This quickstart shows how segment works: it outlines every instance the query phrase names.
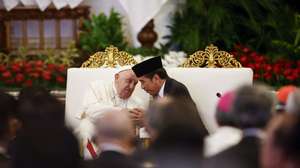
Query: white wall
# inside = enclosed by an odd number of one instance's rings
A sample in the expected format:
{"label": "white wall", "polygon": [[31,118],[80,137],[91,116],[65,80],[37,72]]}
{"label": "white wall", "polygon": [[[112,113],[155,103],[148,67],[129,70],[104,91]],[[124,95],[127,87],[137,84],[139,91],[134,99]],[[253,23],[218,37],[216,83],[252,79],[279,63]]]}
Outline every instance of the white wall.
{"label": "white wall", "polygon": [[[127,15],[125,11],[119,2],[119,0],[86,0],[82,3],[91,7],[91,13],[96,15],[100,13],[101,12],[103,12],[108,15],[112,7],[113,8],[123,16],[124,32],[126,33],[124,33],[129,42],[136,47],[141,45],[138,42],[136,37],[134,36],[132,31],[128,22],[129,22]],[[185,0],[168,0],[161,9],[159,13],[154,17],[155,23],[155,31],[156,31],[158,35],[158,39],[156,43],[155,44],[156,47],[159,47],[159,42],[164,44],[168,41],[164,39],[161,39],[165,36],[170,34],[169,30],[166,26],[171,24],[171,20],[173,15],[174,14],[178,6],[178,4],[182,3]],[[143,7],[147,8],[146,7],[147,3]]]}

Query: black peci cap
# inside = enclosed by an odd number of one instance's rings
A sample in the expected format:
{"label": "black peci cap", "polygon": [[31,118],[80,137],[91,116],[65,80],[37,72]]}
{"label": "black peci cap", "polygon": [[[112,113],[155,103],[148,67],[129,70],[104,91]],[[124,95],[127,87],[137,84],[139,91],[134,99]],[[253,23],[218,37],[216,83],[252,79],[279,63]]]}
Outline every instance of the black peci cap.
{"label": "black peci cap", "polygon": [[161,57],[159,56],[155,57],[154,57],[144,61],[132,67],[132,69],[137,77],[140,77],[149,73],[154,72],[154,71],[163,67],[162,64]]}

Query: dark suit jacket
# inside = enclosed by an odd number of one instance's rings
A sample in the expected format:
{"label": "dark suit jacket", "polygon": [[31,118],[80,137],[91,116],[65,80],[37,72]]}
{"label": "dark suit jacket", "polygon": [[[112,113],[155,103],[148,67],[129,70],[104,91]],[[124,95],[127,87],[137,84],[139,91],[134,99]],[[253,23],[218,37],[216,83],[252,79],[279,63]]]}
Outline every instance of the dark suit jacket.
{"label": "dark suit jacket", "polygon": [[188,98],[192,100],[192,99],[186,86],[183,84],[179,82],[174,79],[170,78],[167,78],[166,81],[164,89],[164,94],[165,96],[176,97],[184,97]]}
{"label": "dark suit jacket", "polygon": [[[164,96],[168,96],[178,98],[185,98],[190,100],[195,107],[196,105],[191,96],[186,86],[183,84],[179,82],[174,79],[170,78],[167,78],[166,81],[164,89]],[[208,131],[202,121],[201,126],[206,135],[208,135]]]}
{"label": "dark suit jacket", "polygon": [[92,161],[89,166],[85,166],[87,167],[96,168],[135,168],[137,167],[135,163],[131,158],[121,153],[114,151],[105,151],[101,153],[98,158]]}
{"label": "dark suit jacket", "polygon": [[139,150],[134,153],[133,157],[138,164],[138,165],[142,166],[146,163],[151,163],[151,167],[164,168],[197,168],[201,167],[203,160],[202,154],[203,146],[203,141],[201,136],[200,136],[191,129],[185,132],[179,131],[178,133],[176,128],[175,130],[166,131],[161,134],[150,146],[147,150]]}
{"label": "dark suit jacket", "polygon": [[260,168],[259,160],[260,154],[260,139],[256,137],[244,137],[238,144],[216,155],[209,159],[206,167],[211,168],[220,168],[218,167],[227,168]]}

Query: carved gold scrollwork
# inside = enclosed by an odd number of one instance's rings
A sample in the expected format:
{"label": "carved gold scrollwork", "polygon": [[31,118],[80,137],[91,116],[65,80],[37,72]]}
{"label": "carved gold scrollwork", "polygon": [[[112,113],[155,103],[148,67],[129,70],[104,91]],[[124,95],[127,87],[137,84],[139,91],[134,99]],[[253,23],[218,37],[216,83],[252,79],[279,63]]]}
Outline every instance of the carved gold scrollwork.
{"label": "carved gold scrollwork", "polygon": [[192,54],[182,65],[182,67],[199,67],[216,68],[220,67],[221,68],[241,68],[242,66],[232,55],[227,52],[223,51],[219,51],[219,49],[215,46],[211,44],[211,45],[206,47],[205,50],[206,51],[198,51]]}
{"label": "carved gold scrollwork", "polygon": [[111,67],[113,68],[118,66],[133,65],[137,63],[134,59],[132,55],[128,54],[128,53],[123,51],[119,51],[118,48],[117,48],[113,46],[110,46],[105,49],[105,52],[97,52],[91,56],[90,57],[90,58],[81,65],[81,68],[88,68]]}

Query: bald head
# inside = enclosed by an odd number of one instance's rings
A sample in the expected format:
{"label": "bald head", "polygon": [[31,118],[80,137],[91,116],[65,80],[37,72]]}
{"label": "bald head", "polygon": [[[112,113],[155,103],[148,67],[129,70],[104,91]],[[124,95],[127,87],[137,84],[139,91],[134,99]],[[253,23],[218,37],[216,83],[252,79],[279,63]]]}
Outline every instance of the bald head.
{"label": "bald head", "polygon": [[128,114],[120,109],[113,109],[115,110],[105,113],[102,118],[97,119],[95,123],[96,135],[100,140],[107,139],[131,139],[134,135],[133,126],[129,117]]}

